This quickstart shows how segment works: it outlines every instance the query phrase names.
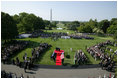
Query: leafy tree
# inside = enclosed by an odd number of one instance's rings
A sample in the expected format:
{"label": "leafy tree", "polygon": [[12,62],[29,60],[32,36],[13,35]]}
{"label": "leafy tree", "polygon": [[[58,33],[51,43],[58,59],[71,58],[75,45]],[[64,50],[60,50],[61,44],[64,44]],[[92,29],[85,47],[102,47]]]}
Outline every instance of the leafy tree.
{"label": "leafy tree", "polygon": [[18,31],[21,33],[23,32],[27,32],[41,29],[45,29],[45,24],[42,18],[38,17],[33,14],[29,14],[24,12],[20,13],[19,12],[19,16],[17,15],[15,15],[13,16],[15,21],[17,22]]}
{"label": "leafy tree", "polygon": [[46,20],[44,20],[45,27],[46,27],[50,25],[50,21]]}
{"label": "leafy tree", "polygon": [[17,24],[18,31],[19,33],[26,32],[25,29],[25,27],[28,27],[24,25],[26,24],[24,23],[23,19],[28,15],[30,14],[23,12],[21,13],[18,14],[20,15],[14,15],[13,18]]}
{"label": "leafy tree", "polygon": [[1,13],[1,30],[2,28],[1,33],[1,38],[4,40],[10,40],[16,38],[14,37],[18,35],[18,33],[15,21],[13,20],[12,16],[9,15],[9,14],[2,12]]}
{"label": "leafy tree", "polygon": [[110,25],[112,26],[108,27],[107,32],[109,34],[115,34],[113,33],[117,32],[117,26],[115,25]]}
{"label": "leafy tree", "polygon": [[110,25],[117,25],[117,18],[112,18],[110,22]]}
{"label": "leafy tree", "polygon": [[110,26],[110,22],[107,20],[103,20],[99,22],[99,24],[98,28],[102,30],[103,30],[104,34],[105,33],[107,32],[107,28]]}
{"label": "leafy tree", "polygon": [[25,32],[24,26],[25,25],[21,22],[17,24],[18,32],[20,33]]}
{"label": "leafy tree", "polygon": [[51,25],[51,27],[56,27],[57,23],[56,22],[52,22]]}
{"label": "leafy tree", "polygon": [[107,28],[107,33],[110,34],[114,34],[113,37],[115,39],[117,39],[117,18],[112,18],[110,21],[110,27]]}
{"label": "leafy tree", "polygon": [[22,19],[28,15],[30,15],[28,13],[24,12],[20,13],[19,14],[20,21],[22,21]]}
{"label": "leafy tree", "polygon": [[85,26],[86,23],[85,22],[81,22],[80,25],[81,26]]}
{"label": "leafy tree", "polygon": [[98,28],[94,28],[93,31],[93,32],[98,34],[99,33],[103,34],[104,33],[103,30],[102,30]]}
{"label": "leafy tree", "polygon": [[33,27],[35,19],[36,19],[36,16],[32,14],[30,14],[28,15],[22,19],[22,24],[23,22],[25,32],[33,31],[35,29]]}
{"label": "leafy tree", "polygon": [[17,25],[20,21],[20,20],[19,16],[15,14],[16,15],[12,16],[14,20],[16,23]]}
{"label": "leafy tree", "polygon": [[76,21],[74,21],[71,23],[77,27],[81,26],[80,25],[80,22]]}
{"label": "leafy tree", "polygon": [[74,24],[70,23],[66,24],[66,25],[69,30],[76,30],[76,26]]}
{"label": "leafy tree", "polygon": [[115,31],[113,38],[116,39],[117,39],[117,31]]}
{"label": "leafy tree", "polygon": [[45,29],[45,23],[42,18],[38,17],[37,16],[34,22],[34,27],[33,25],[34,29],[34,30]]}
{"label": "leafy tree", "polygon": [[69,30],[77,30],[77,26],[78,28],[80,26],[80,22],[76,21],[72,21],[74,22],[68,23],[66,25]]}
{"label": "leafy tree", "polygon": [[94,20],[90,19],[88,23],[91,27],[93,29],[98,26],[96,25],[98,24],[97,21],[97,19]]}
{"label": "leafy tree", "polygon": [[84,33],[92,33],[92,29],[90,25],[86,24],[85,26],[81,25],[83,26],[78,27],[79,32]]}
{"label": "leafy tree", "polygon": [[105,36],[102,34],[104,34],[103,30],[102,30],[98,28],[94,28],[93,31],[95,33],[99,36]]}

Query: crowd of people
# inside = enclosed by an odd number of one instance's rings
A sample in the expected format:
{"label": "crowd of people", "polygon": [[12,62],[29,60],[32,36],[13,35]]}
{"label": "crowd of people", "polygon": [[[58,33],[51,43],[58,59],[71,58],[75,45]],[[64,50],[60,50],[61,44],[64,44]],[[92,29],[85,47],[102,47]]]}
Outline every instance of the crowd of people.
{"label": "crowd of people", "polygon": [[117,55],[117,49],[115,52],[109,55],[107,54],[102,54],[100,58],[101,58],[101,62],[99,63],[103,70],[104,69],[105,69],[109,71],[113,71],[116,63],[116,61],[114,61],[114,55]]}
{"label": "crowd of people", "polygon": [[33,38],[42,37],[42,38],[55,37],[61,38],[61,36],[67,36],[67,33],[60,32],[56,33],[58,32],[49,32],[51,33],[41,31],[41,30],[37,31],[34,31],[30,37]]}
{"label": "crowd of people", "polygon": [[87,58],[85,54],[82,50],[78,50],[75,54],[74,59],[75,64],[82,64],[87,63]]}
{"label": "crowd of people", "polygon": [[[109,71],[112,71],[114,67],[116,62],[112,59],[114,59],[114,55],[118,54],[117,53],[117,51],[115,51],[113,52],[113,49],[108,48],[102,49],[102,47],[106,47],[108,45],[113,45],[113,42],[112,42],[108,40],[108,41],[100,43],[94,46],[88,48],[87,50],[91,55],[92,56],[96,59],[95,60],[99,59],[102,61],[99,63],[103,70],[104,69],[105,69]],[[110,51],[111,53],[112,51],[112,54],[108,55],[108,52],[106,55],[105,52],[106,49]]]}
{"label": "crowd of people", "polygon": [[36,59],[38,59],[41,54],[47,49],[51,47],[52,46],[46,43],[41,43],[39,47],[35,48],[34,47],[31,53],[32,56],[30,57],[27,56],[27,53],[24,54],[23,59],[24,62],[21,62],[17,56],[15,61],[13,58],[12,64],[16,65],[20,67],[24,67],[24,71],[26,72],[26,69],[31,69],[32,68],[34,63]]}
{"label": "crowd of people", "polygon": [[71,38],[76,39],[80,39],[84,38],[85,39],[89,39],[93,40],[95,38],[85,35],[70,35]]}
{"label": "crowd of people", "polygon": [[108,41],[100,43],[96,45],[92,46],[88,48],[87,47],[87,52],[91,54],[90,55],[94,57],[96,61],[98,58],[100,58],[101,55],[105,53],[103,52],[106,50],[102,50],[101,47],[103,47],[107,45],[111,45],[112,43],[112,42],[108,40]]}
{"label": "crowd of people", "polygon": [[46,38],[50,37],[53,38],[58,37],[56,38],[61,38],[61,36],[69,36],[71,38],[76,39],[80,39],[84,38],[85,39],[89,39],[93,40],[95,38],[85,35],[69,35],[66,33],[60,32],[56,33],[58,32],[49,32],[51,33],[40,31],[42,30],[40,30],[32,32],[32,36],[31,34],[30,38],[35,38],[39,37]]}
{"label": "crowd of people", "polygon": [[[99,35],[96,33],[83,33],[81,34],[88,35]],[[113,36],[113,34],[102,34],[105,36]]]}
{"label": "crowd of people", "polygon": [[10,56],[17,53],[17,52],[23,50],[26,46],[27,48],[27,46],[29,42],[30,41],[20,41],[14,40],[10,42],[12,43],[7,46],[2,47],[1,56],[1,61],[2,59],[3,63],[7,63],[8,59],[9,61]]}

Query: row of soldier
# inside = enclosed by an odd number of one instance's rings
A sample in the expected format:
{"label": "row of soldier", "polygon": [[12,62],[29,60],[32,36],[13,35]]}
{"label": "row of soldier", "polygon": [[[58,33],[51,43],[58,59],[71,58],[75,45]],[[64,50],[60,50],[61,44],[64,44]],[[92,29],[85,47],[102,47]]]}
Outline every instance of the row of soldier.
{"label": "row of soldier", "polygon": [[100,43],[96,45],[92,46],[88,48],[87,47],[87,52],[91,54],[90,55],[94,57],[96,61],[99,57],[100,59],[100,57],[104,52],[105,51],[99,48],[103,47],[107,45],[111,45],[112,44],[111,41],[108,40],[108,41]]}
{"label": "row of soldier", "polygon": [[117,55],[117,49],[115,52],[109,55],[107,54],[109,53],[105,54],[103,53],[100,58],[101,58],[101,62],[99,63],[103,70],[104,69],[105,69],[109,71],[112,71],[116,63],[114,60],[114,56]]}
{"label": "row of soldier", "polygon": [[51,33],[40,31],[36,31],[31,34],[33,35],[29,37],[34,38],[41,36],[39,37],[45,38],[52,37],[56,37],[67,36],[67,33],[58,32],[60,33],[52,32]]}
{"label": "row of soldier", "polygon": [[24,62],[20,62],[19,58],[17,57],[15,61],[14,59],[12,63],[20,67],[24,67],[24,71],[26,72],[26,69],[31,69],[32,68],[34,63],[36,59],[38,59],[41,54],[42,53],[47,49],[51,47],[52,46],[46,43],[41,43],[39,47],[35,48],[34,47],[31,53],[32,56],[30,57],[27,56],[27,53],[24,54],[23,59]]}
{"label": "row of soldier", "polygon": [[103,43],[100,43],[87,49],[87,50],[95,59],[96,61],[98,58],[101,59],[100,66],[101,64],[102,68],[107,70],[112,71],[114,66],[115,66],[115,63],[113,59],[114,59],[114,55],[118,54],[117,53],[117,51],[113,52],[113,50],[106,48],[108,50],[113,53],[109,55],[107,54],[109,53],[105,54],[105,48],[104,51],[100,49],[102,49],[102,47],[106,47],[106,45],[110,45],[114,44],[110,41],[107,41]]}
{"label": "row of soldier", "polygon": [[82,50],[78,50],[75,54],[74,59],[75,64],[78,64],[76,63],[80,64],[83,63],[81,64],[87,63],[87,58],[85,54]]}
{"label": "row of soldier", "polygon": [[76,39],[80,39],[84,38],[85,39],[89,39],[93,40],[95,38],[85,35],[70,35],[70,37]]}
{"label": "row of soldier", "polygon": [[[50,33],[41,31],[39,30],[40,31],[35,31],[31,34],[33,35],[29,37],[33,38],[38,37],[39,37],[39,36],[43,38],[53,37],[51,38],[56,37],[60,38],[62,36],[68,36],[68,34],[67,33],[59,32],[60,33],[52,32]],[[93,39],[95,38],[85,35],[78,35],[80,36],[76,35],[70,35],[70,37],[76,39],[80,39],[84,38],[85,39]]]}
{"label": "row of soldier", "polygon": [[11,55],[16,54],[16,52],[18,52],[22,50],[27,46],[29,42],[27,41],[19,41],[15,40],[10,42],[13,42],[8,46],[2,48],[1,58],[2,58],[3,63],[6,63]]}

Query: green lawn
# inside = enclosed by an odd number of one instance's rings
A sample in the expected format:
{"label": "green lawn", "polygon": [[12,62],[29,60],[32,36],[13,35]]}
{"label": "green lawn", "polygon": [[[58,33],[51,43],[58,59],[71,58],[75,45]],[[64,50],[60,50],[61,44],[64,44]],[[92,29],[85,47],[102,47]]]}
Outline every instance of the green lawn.
{"label": "green lawn", "polygon": [[[22,62],[23,60],[22,58],[25,52],[31,57],[31,51],[33,47],[35,47],[39,46],[39,44],[44,42],[52,45],[52,47],[48,50],[43,53],[40,57],[41,58],[34,63],[38,64],[42,64],[51,65],[55,65],[54,61],[50,59],[51,56],[56,47],[60,47],[61,49],[65,51],[65,56],[69,53],[70,55],[70,59],[67,59],[66,56],[64,62],[64,63],[72,65],[74,64],[74,57],[75,51],[79,50],[81,49],[84,53],[85,51],[85,53],[88,58],[88,63],[86,64],[98,64],[99,62],[99,60],[97,61],[94,60],[92,56],[88,53],[86,52],[85,47],[85,46],[89,47],[95,45],[96,43],[105,42],[107,40],[114,40],[110,37],[104,37],[92,36],[96,39],[92,40],[80,39],[59,39],[56,41],[52,41],[51,38],[39,38],[41,37],[37,38],[32,38],[18,39],[21,40],[25,40],[29,41],[30,40],[31,42],[29,46],[25,49],[20,52],[14,56],[13,55],[12,59],[18,57],[19,57]],[[71,53],[70,48],[73,48],[73,50]]]}
{"label": "green lawn", "polygon": [[43,30],[46,32],[60,32],[67,33],[68,31],[69,34],[74,33],[76,32],[69,30],[60,30],[54,29],[56,30]]}

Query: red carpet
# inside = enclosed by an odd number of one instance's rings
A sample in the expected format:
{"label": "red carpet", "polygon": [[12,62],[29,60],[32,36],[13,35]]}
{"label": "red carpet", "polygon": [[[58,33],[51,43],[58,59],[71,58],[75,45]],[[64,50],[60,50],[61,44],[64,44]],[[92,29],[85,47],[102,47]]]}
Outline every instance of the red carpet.
{"label": "red carpet", "polygon": [[57,53],[56,60],[56,65],[62,65],[61,56],[60,58],[61,54],[62,53]]}

